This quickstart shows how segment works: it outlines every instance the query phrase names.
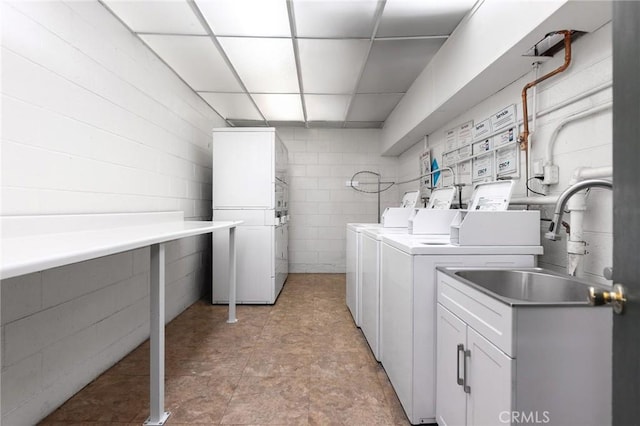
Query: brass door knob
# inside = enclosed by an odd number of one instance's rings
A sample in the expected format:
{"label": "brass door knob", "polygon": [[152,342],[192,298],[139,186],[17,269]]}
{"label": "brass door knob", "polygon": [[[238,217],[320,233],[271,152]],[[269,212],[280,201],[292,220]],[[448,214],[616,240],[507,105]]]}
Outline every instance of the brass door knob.
{"label": "brass door knob", "polygon": [[593,306],[598,306],[606,304],[611,304],[615,314],[622,314],[624,311],[626,300],[625,288],[620,284],[614,284],[612,291],[604,291],[591,286],[589,289],[589,303]]}

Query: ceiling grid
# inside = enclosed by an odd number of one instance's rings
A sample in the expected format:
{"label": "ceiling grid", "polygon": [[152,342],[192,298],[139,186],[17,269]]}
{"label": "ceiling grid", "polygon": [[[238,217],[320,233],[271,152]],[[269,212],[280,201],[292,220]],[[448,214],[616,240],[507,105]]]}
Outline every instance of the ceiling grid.
{"label": "ceiling grid", "polygon": [[360,70],[359,76],[353,91],[349,100],[345,114],[345,121],[342,127],[346,127],[348,118],[353,105],[357,90],[360,86],[365,70],[373,45],[380,22],[381,21],[383,12],[386,4],[386,0],[383,0],[378,3],[378,7],[376,11],[375,23],[372,32],[370,39],[369,46],[366,55],[365,61],[364,61]]}
{"label": "ceiling grid", "polygon": [[[210,38],[213,42],[216,48],[223,58],[229,68],[242,88],[242,89],[249,97],[254,106],[258,111],[264,121],[266,126],[270,126],[264,115],[247,89],[239,75],[218,41],[215,35],[194,0],[185,0]],[[233,117],[222,117],[226,120]],[[194,66],[198,66],[195,63]]]}
{"label": "ceiling grid", "polygon": [[279,125],[340,128],[381,128],[388,116],[418,76],[472,6],[476,0],[300,0],[177,0],[171,1],[99,0],[231,126],[269,126]]}
{"label": "ceiling grid", "polygon": [[304,85],[301,72],[300,57],[295,18],[293,2],[292,0],[287,0],[287,10],[293,47],[299,90],[304,122],[305,127],[308,127],[308,115],[306,106]]}

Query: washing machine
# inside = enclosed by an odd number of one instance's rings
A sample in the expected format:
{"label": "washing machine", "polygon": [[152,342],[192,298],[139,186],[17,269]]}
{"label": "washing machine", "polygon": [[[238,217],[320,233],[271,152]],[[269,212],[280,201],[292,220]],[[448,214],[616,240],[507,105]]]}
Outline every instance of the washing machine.
{"label": "washing machine", "polygon": [[[362,242],[361,255],[362,259],[361,270],[361,320],[360,327],[373,354],[377,361],[381,361],[380,340],[380,313],[382,301],[380,294],[380,287],[382,264],[381,260],[382,242],[384,236],[393,235],[407,235],[407,229],[370,228],[362,231]],[[444,244],[449,242],[449,235],[435,235],[429,236],[421,235],[409,236],[427,242]]]}
{"label": "washing machine", "polygon": [[[540,243],[540,212],[532,210],[507,210],[513,187],[513,181],[478,183],[468,204],[469,210],[457,210],[450,226],[450,242],[436,242],[410,235],[382,235],[380,289],[380,340],[379,347],[382,364],[411,423],[435,423],[436,335],[436,266],[511,268],[536,266],[536,256],[544,253]],[[413,225],[421,229],[424,225],[417,214]]]}
{"label": "washing machine", "polygon": [[436,266],[509,268],[522,267],[532,267],[536,265],[536,256],[543,253],[541,245],[517,246],[460,246],[445,242],[436,242],[407,235],[387,235],[382,236],[380,283],[380,336],[379,347],[381,362],[387,374],[408,418],[412,424],[435,423],[436,335]]}
{"label": "washing machine", "polygon": [[[362,230],[361,247],[361,260],[360,325],[361,329],[376,359],[380,361],[379,337],[380,325],[380,290],[381,248],[383,235],[397,235],[409,233],[408,227],[409,219],[414,220],[417,212],[423,213],[421,217],[431,213],[431,218],[426,220],[432,223],[430,235],[415,235],[416,238],[427,238],[433,242],[449,242],[450,223],[455,212],[450,211],[445,215],[439,214],[434,210],[449,210],[455,194],[455,187],[434,189],[432,192],[426,209],[417,209],[402,221],[403,227],[394,228],[384,227],[366,228]],[[439,220],[440,226],[432,225]]]}
{"label": "washing machine", "polygon": [[350,311],[356,325],[360,328],[360,298],[359,294],[362,260],[361,255],[362,231],[367,228],[378,228],[383,225],[380,224],[354,223],[348,223],[346,231],[346,302],[347,306]]}
{"label": "washing machine", "polygon": [[412,191],[404,194],[399,207],[386,208],[381,219],[383,223],[348,223],[346,227],[346,302],[347,306],[350,311],[356,325],[360,328],[361,320],[361,292],[362,258],[361,252],[362,244],[362,230],[369,228],[385,228],[389,229],[407,227],[408,218],[415,207],[420,201],[419,191]]}

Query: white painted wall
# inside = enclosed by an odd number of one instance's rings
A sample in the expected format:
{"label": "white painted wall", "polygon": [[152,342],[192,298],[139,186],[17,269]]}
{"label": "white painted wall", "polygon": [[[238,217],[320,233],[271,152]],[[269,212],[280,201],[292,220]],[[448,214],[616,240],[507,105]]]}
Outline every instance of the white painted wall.
{"label": "white painted wall", "polygon": [[[346,223],[354,222],[377,223],[377,195],[360,193],[346,186],[346,182],[358,171],[365,170],[381,173],[384,181],[396,181],[397,157],[380,157],[380,130],[279,128],[278,132],[289,151],[290,199],[289,266],[291,272],[345,272]],[[382,193],[381,208],[399,204],[402,194],[394,187]],[[360,175],[356,180],[373,182],[372,175]],[[375,190],[377,185],[362,185],[362,189]],[[417,159],[412,167],[417,177],[418,165]]]}
{"label": "white painted wall", "polygon": [[[592,88],[612,81],[612,59],[611,26],[610,22],[595,32],[587,34],[573,43],[573,59],[570,68],[565,72],[541,84],[538,89],[538,110],[542,111]],[[567,187],[572,173],[576,167],[612,166],[612,116],[610,110],[568,125],[559,134],[555,151],[555,162],[560,166],[560,183],[549,187],[549,194],[558,194]],[[602,277],[603,267],[612,265],[612,193],[603,189],[593,189],[588,198],[588,211],[585,217],[585,239],[589,244],[584,263],[584,275],[593,280],[606,282]],[[469,105],[466,112],[429,134],[429,146],[441,165],[445,131],[471,120],[478,122],[509,104],[516,103],[519,118],[522,112],[520,95],[523,86],[534,78],[532,71],[476,105]],[[612,99],[611,88],[540,118],[534,128],[531,156],[533,161],[543,158],[548,140],[559,122],[571,115]],[[564,272],[566,263],[565,240],[553,242],[542,238],[545,253],[540,259],[540,266]],[[400,156],[399,170],[404,170],[415,162],[424,146],[422,142],[418,142]],[[558,67],[565,58],[561,52],[540,68],[540,75]],[[517,180],[514,196],[525,196],[524,179]],[[542,208],[542,217],[550,218],[553,211],[551,207]],[[468,199],[473,189],[469,186],[464,189],[463,200]],[[538,181],[532,181],[531,188],[541,190]],[[418,188],[414,185],[406,185],[402,191]],[[570,214],[563,219],[570,222]],[[542,223],[546,232],[548,223]],[[401,172],[400,180],[406,175]],[[522,154],[521,163],[525,160]]]}
{"label": "white painted wall", "polygon": [[[2,203],[0,211],[3,215],[124,212],[181,210],[187,218],[210,218],[211,190],[210,130],[225,123],[99,3],[70,1],[22,2],[2,2]],[[35,423],[108,367],[148,337],[148,312],[149,252],[146,248],[2,281],[2,424],[13,425]],[[195,237],[167,245],[167,320],[174,317],[201,296],[209,271],[209,237]]]}

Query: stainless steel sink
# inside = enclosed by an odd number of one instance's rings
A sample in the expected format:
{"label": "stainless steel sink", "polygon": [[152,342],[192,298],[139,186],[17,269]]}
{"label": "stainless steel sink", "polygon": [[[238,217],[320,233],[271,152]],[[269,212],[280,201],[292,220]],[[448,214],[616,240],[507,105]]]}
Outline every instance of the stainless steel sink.
{"label": "stainless steel sink", "polygon": [[570,276],[566,276],[540,268],[529,268],[525,269],[481,270],[452,270],[453,275],[459,278],[484,292],[508,303],[521,302],[536,304],[587,304],[590,284]]}

